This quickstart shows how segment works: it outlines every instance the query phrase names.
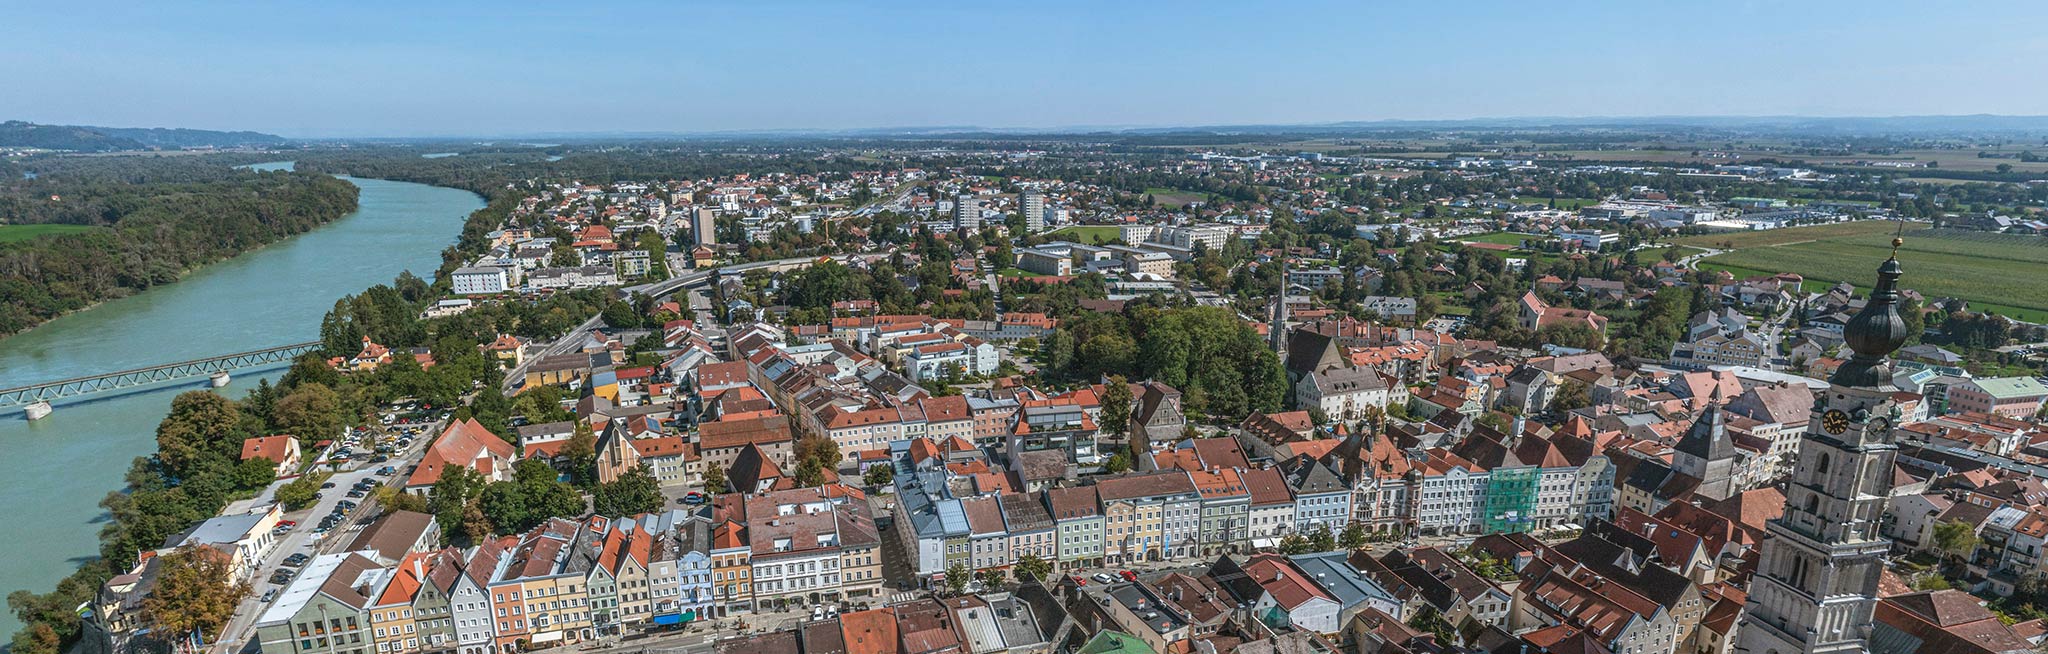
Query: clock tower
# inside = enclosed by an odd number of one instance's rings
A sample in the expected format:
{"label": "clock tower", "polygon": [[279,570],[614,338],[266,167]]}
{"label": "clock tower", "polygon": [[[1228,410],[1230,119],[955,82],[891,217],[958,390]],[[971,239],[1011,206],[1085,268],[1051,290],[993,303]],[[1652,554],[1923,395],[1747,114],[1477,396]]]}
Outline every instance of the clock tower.
{"label": "clock tower", "polygon": [[1770,522],[1737,637],[1735,651],[1750,654],[1791,654],[1867,652],[1880,576],[1890,541],[1880,535],[1880,522],[1888,499],[1896,448],[1891,429],[1900,416],[1887,355],[1901,347],[1910,335],[1897,309],[1897,283],[1903,270],[1895,255],[1902,239],[1894,238],[1893,255],[1879,266],[1877,283],[1865,307],[1844,327],[1845,342],[1855,355],[1837,370],[1811,409],[1809,429],[1798,450],[1795,468],[1786,487],[1786,508],[1782,517]]}

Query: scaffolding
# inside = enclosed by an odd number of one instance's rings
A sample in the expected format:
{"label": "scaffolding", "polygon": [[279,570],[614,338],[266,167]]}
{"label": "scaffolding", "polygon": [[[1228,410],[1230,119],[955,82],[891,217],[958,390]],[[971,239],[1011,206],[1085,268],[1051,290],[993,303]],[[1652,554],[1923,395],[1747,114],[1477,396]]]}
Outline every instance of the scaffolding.
{"label": "scaffolding", "polygon": [[1486,534],[1526,532],[1533,526],[1533,512],[1541,470],[1533,467],[1496,469],[1491,472],[1488,482],[1483,527]]}

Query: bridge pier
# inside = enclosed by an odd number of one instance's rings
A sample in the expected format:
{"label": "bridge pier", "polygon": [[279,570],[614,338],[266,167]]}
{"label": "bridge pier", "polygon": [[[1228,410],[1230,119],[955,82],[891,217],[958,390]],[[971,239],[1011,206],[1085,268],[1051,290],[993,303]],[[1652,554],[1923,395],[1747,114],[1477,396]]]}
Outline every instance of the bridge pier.
{"label": "bridge pier", "polygon": [[212,388],[221,388],[229,384],[231,380],[230,374],[225,371],[212,373],[209,378],[209,383]]}
{"label": "bridge pier", "polygon": [[46,401],[39,401],[26,406],[24,410],[27,419],[32,421],[41,419],[51,414],[53,410],[50,404]]}

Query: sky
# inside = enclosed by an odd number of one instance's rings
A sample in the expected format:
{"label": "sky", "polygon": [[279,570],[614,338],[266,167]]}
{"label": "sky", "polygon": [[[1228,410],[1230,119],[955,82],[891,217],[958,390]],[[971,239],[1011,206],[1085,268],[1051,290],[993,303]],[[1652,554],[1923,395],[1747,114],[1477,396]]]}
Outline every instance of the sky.
{"label": "sky", "polygon": [[1790,2],[1263,2],[788,2],[636,3],[394,2],[106,3],[86,1],[8,3],[0,20],[0,118],[62,124],[250,129],[295,137],[407,137],[959,126],[1030,128],[1300,124],[1356,120],[1579,116],[2048,114],[2048,2],[1924,2],[1801,0]]}

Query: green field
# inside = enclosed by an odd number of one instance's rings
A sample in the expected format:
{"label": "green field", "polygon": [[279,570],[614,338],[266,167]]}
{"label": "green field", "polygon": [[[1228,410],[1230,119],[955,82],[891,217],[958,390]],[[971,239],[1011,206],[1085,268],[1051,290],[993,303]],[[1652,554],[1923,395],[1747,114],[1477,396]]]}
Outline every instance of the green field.
{"label": "green field", "polygon": [[1206,197],[1204,193],[1193,191],[1188,191],[1159,187],[1149,187],[1145,192],[1153,197],[1159,206],[1166,209],[1177,209],[1191,202],[1203,201]]}
{"label": "green field", "polygon": [[1535,241],[1542,241],[1551,240],[1548,236],[1507,232],[1495,232],[1458,237],[1456,241],[1475,243],[1484,243],[1513,246],[1520,246],[1524,240]]}
{"label": "green field", "polygon": [[[1899,255],[1906,274],[1902,285],[1929,297],[1952,296],[1969,300],[1973,310],[1986,310],[2030,321],[2048,320],[2048,285],[2039,282],[2048,271],[2048,238],[1952,230],[1926,230],[1909,231]],[[1752,276],[1776,271],[1797,273],[1808,279],[1807,290],[1815,290],[1843,280],[1864,288],[1875,281],[1875,267],[1891,253],[1890,232],[1840,230],[1839,234],[1806,239],[1776,239],[1777,244],[1749,245],[1703,261],[1703,267],[1728,270],[1739,276]],[[1772,232],[1739,235],[1762,236]],[[1844,227],[1861,223],[1825,226]]]}
{"label": "green field", "polygon": [[[1736,249],[1763,246],[1769,246],[1842,237],[1868,235],[1882,235],[1887,238],[1899,229],[1900,223],[1892,221],[1872,220],[1758,231],[1732,232],[1679,237],[1671,240],[1678,244],[1719,249]],[[1904,229],[1908,233],[1929,228],[1926,223],[1904,223]]]}
{"label": "green field", "polygon": [[1078,225],[1068,227],[1049,233],[1048,236],[1055,239],[1064,239],[1091,245],[1101,244],[1121,238],[1119,228],[1114,226],[1090,225]]}
{"label": "green field", "polygon": [[94,230],[99,228],[91,226],[52,224],[32,224],[30,225],[0,225],[0,243],[4,243],[28,240],[44,236],[76,233]]}
{"label": "green field", "polygon": [[[1555,208],[1559,210],[1573,211],[1588,206],[1599,204],[1602,200],[1595,198],[1561,198],[1555,199]],[[1535,197],[1518,197],[1510,201],[1525,204],[1543,204],[1547,206],[1552,202],[1549,198]]]}

